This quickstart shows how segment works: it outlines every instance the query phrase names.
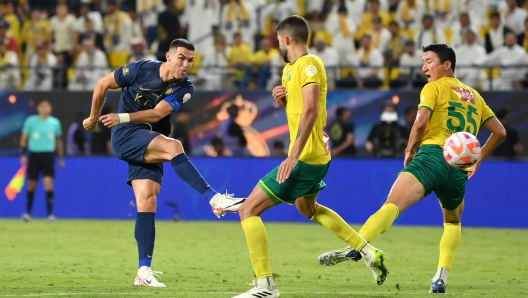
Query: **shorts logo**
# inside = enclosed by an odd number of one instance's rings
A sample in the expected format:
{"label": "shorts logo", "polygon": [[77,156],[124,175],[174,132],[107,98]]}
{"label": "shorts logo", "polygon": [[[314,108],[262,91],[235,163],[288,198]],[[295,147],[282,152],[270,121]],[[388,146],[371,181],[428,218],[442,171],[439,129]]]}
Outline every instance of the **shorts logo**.
{"label": "shorts logo", "polygon": [[312,77],[316,75],[317,73],[317,68],[313,65],[308,65],[305,69],[305,73],[308,77]]}
{"label": "shorts logo", "polygon": [[186,93],[183,97],[182,102],[185,103],[191,99],[191,95],[190,93]]}

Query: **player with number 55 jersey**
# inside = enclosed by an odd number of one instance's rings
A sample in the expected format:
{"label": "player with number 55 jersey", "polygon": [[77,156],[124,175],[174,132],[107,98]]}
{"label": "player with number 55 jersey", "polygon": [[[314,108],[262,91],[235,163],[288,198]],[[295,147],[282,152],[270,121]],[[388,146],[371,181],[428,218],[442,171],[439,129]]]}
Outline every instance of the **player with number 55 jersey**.
{"label": "player with number 55 jersey", "polygon": [[[384,206],[369,218],[358,233],[370,242],[389,228],[401,213],[424,197],[434,191],[440,202],[444,219],[444,232],[440,242],[440,253],[437,272],[432,279],[430,293],[445,293],[448,276],[461,240],[461,218],[464,207],[464,197],[467,180],[474,175],[483,159],[490,154],[505,137],[506,131],[482,97],[472,88],[464,84],[455,77],[456,55],[452,48],[445,44],[433,44],[423,48],[423,71],[429,80],[421,92],[418,113],[410,134],[404,163],[405,167],[394,183]],[[482,149],[480,158],[470,168],[460,169],[450,166],[443,158],[443,147],[445,142],[453,133],[462,131],[477,135],[482,125],[493,132]],[[342,261],[350,259],[348,255],[354,252],[352,248],[347,248],[331,251],[321,255],[318,261],[323,265],[334,265]],[[420,145],[418,153],[414,150]]]}

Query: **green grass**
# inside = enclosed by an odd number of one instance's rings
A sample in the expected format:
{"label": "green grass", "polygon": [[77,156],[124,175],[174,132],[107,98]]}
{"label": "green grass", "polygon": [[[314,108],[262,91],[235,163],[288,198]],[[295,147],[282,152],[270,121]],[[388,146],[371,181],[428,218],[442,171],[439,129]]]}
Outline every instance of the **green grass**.
{"label": "green grass", "polygon": [[[161,279],[168,287],[163,289],[134,287],[133,282],[137,268],[137,249],[133,233],[134,221],[71,221],[61,220],[51,224],[40,220],[24,223],[18,220],[0,220],[0,297],[117,297],[144,296],[171,297],[230,297],[249,289],[248,283],[254,278],[250,263],[244,236],[239,223],[227,222],[158,222],[153,269],[166,272]],[[370,271],[363,263],[346,263],[331,267],[321,267],[316,260],[317,255],[330,249],[344,246],[340,240],[316,224],[285,224],[267,223],[273,268],[283,297],[426,297],[431,277],[435,273],[438,254],[438,243],[442,232],[441,228],[394,227],[376,240],[374,244],[386,252],[391,273],[383,286],[376,286]],[[465,228],[454,270],[449,277],[448,297],[528,297],[528,286],[525,282],[528,271],[526,248],[528,244],[528,230],[475,229]]]}

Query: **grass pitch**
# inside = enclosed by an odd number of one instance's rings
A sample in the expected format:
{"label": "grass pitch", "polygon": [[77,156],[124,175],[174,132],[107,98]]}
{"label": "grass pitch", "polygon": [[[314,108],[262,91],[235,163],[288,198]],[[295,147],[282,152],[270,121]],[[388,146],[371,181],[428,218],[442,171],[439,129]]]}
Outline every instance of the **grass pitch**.
{"label": "grass pitch", "polygon": [[[230,297],[250,289],[247,283],[254,279],[243,232],[238,222],[157,222],[157,237],[153,266],[154,270],[163,271],[162,279],[167,289],[134,287],[133,282],[137,268],[137,250],[133,233],[134,221],[74,221],[60,220],[54,223],[37,220],[27,223],[17,220],[0,220],[0,265],[0,297],[171,297]],[[317,224],[289,224],[267,223],[273,271],[278,275],[277,282],[283,297],[428,297],[429,282],[436,270],[438,254],[438,243],[442,233],[442,228],[393,227],[373,244],[387,252],[390,275],[384,285],[378,287],[364,262],[354,263],[346,262],[333,267],[321,267],[316,260],[318,254],[345,244]],[[452,272],[449,277],[448,296],[461,297],[528,297],[526,250],[528,243],[528,230],[476,229],[464,228],[462,243]]]}

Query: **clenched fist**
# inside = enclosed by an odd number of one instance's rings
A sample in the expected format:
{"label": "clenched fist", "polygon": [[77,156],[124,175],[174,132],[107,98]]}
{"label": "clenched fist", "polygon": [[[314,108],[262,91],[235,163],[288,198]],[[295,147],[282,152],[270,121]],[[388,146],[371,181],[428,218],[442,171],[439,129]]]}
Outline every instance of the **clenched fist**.
{"label": "clenched fist", "polygon": [[89,117],[90,118],[86,118],[83,122],[83,127],[88,131],[95,131],[95,130],[97,126],[98,119],[96,119]]}
{"label": "clenched fist", "polygon": [[280,106],[285,107],[287,102],[286,101],[286,97],[287,91],[285,87],[283,86],[277,86],[273,89],[272,94],[273,98],[277,101]]}

